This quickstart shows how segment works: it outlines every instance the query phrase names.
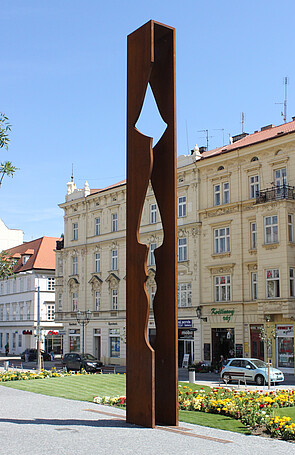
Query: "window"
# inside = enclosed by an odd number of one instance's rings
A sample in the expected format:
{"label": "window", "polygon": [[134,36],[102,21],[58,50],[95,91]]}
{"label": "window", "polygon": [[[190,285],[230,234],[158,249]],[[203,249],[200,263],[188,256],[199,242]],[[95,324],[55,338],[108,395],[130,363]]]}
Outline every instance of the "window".
{"label": "window", "polygon": [[95,273],[99,273],[101,270],[100,255],[100,253],[95,253]]}
{"label": "window", "polygon": [[216,302],[223,301],[229,301],[231,298],[231,279],[230,275],[225,275],[227,276],[215,276],[214,278],[215,294],[215,300]]}
{"label": "window", "polygon": [[112,250],[112,264],[111,264],[113,272],[114,270],[118,270],[118,250],[116,249],[117,250]]}
{"label": "window", "polygon": [[186,215],[186,196],[183,196],[178,198],[178,217],[185,217]]}
{"label": "window", "polygon": [[47,282],[47,290],[50,291],[54,291],[55,289],[55,278],[53,277],[48,277]]}
{"label": "window", "polygon": [[295,297],[295,268],[290,268],[290,295],[291,297]]}
{"label": "window", "polygon": [[53,321],[55,318],[55,306],[54,304],[51,304],[47,305],[47,320],[49,321]]}
{"label": "window", "polygon": [[3,305],[1,305],[0,308],[0,321],[3,321],[3,313],[4,315],[3,310]]}
{"label": "window", "polygon": [[258,287],[257,278],[257,272],[253,272],[252,274],[251,272],[251,280],[252,296],[252,300],[257,300],[257,285]]}
{"label": "window", "polygon": [[3,295],[4,295],[4,283],[2,282],[0,286],[0,294]]}
{"label": "window", "polygon": [[26,290],[30,290],[31,288],[31,278],[30,276],[26,278]]}
{"label": "window", "polygon": [[72,273],[73,275],[77,275],[78,273],[78,258],[77,256],[73,256],[72,259]]}
{"label": "window", "polygon": [[151,286],[150,289],[150,307],[153,308],[154,297],[155,297],[157,286],[156,288],[156,284],[155,286]]}
{"label": "window", "polygon": [[95,234],[96,236],[100,235],[101,231],[101,228],[100,217],[99,217],[95,219]]}
{"label": "window", "polygon": [[17,333],[13,332],[12,337],[12,346],[14,350],[16,347],[16,334]]}
{"label": "window", "polygon": [[10,280],[7,280],[6,285],[6,290],[7,294],[10,294]]}
{"label": "window", "polygon": [[28,260],[30,257],[31,256],[25,255],[23,256],[22,257],[22,264],[25,265]]}
{"label": "window", "polygon": [[25,304],[21,303],[19,305],[19,318],[21,321],[25,318],[23,318],[24,310],[24,305]]}
{"label": "window", "polygon": [[255,199],[256,197],[257,192],[259,192],[259,176],[257,175],[253,176],[250,176],[249,179],[249,198],[251,199]]}
{"label": "window", "polygon": [[110,357],[120,357],[120,329],[109,329],[110,349]]}
{"label": "window", "polygon": [[280,297],[280,287],[279,270],[277,269],[268,269],[270,270],[266,270],[266,297],[269,298],[273,298]]}
{"label": "window", "polygon": [[275,191],[275,195],[276,199],[280,199],[285,197],[286,191],[285,186],[287,183],[287,179],[286,168],[284,168],[280,169],[274,170],[274,179]]}
{"label": "window", "polygon": [[274,215],[276,216],[270,216],[264,217],[265,238],[265,244],[277,243],[278,241],[278,216]]}
{"label": "window", "polygon": [[31,318],[31,301],[27,301],[26,303],[27,319],[28,320],[32,319]]}
{"label": "window", "polygon": [[151,243],[149,249],[149,264],[150,266],[154,266],[155,264],[155,257],[154,252],[157,247],[157,244],[155,243]]}
{"label": "window", "polygon": [[72,311],[76,312],[78,307],[78,296],[77,292],[73,292],[72,295]]}
{"label": "window", "polygon": [[192,305],[192,296],[191,283],[182,283],[178,285],[178,307],[191,307]]}
{"label": "window", "polygon": [[294,231],[293,218],[293,214],[288,214],[288,238],[290,242],[293,242],[294,240]]}
{"label": "window", "polygon": [[117,310],[118,308],[118,291],[117,289],[113,289],[112,292],[112,310]]}
{"label": "window", "polygon": [[22,334],[19,334],[18,339],[18,347],[22,347]]}
{"label": "window", "polygon": [[58,276],[62,276],[63,274],[63,262],[62,258],[59,258],[58,261]]}
{"label": "window", "polygon": [[100,291],[95,291],[94,296],[94,305],[95,311],[100,311],[101,295]]}
{"label": "window", "polygon": [[73,223],[72,226],[72,240],[78,240],[78,223]]}
{"label": "window", "polygon": [[185,238],[182,238],[178,239],[178,260],[179,262],[188,260],[187,259],[187,239]]}
{"label": "window", "polygon": [[113,213],[112,216],[112,226],[111,228],[112,232],[116,232],[117,230],[117,220],[118,222],[117,217],[117,213]]}
{"label": "window", "polygon": [[58,296],[58,311],[62,311],[62,293],[59,293]]}
{"label": "window", "polygon": [[155,224],[157,221],[157,208],[156,204],[151,204],[150,207],[150,224]]}
{"label": "window", "polygon": [[224,183],[223,184],[223,204],[228,204],[229,202],[229,184],[230,183],[226,182]]}
{"label": "window", "polygon": [[214,185],[214,206],[217,206],[221,204],[221,195],[220,184],[216,185]]}
{"label": "window", "polygon": [[214,253],[218,254],[221,253],[229,252],[230,250],[230,234],[229,227],[224,228],[214,229]]}
{"label": "window", "polygon": [[257,227],[256,222],[252,222],[251,224],[250,222],[250,248],[252,249],[256,249],[257,247]]}

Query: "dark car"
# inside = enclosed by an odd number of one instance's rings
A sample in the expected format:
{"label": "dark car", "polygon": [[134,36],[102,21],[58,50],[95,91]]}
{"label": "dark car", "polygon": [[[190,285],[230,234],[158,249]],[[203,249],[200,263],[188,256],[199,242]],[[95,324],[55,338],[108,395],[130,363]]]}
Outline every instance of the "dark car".
{"label": "dark car", "polygon": [[[21,359],[24,361],[37,361],[37,349],[32,349],[34,348],[29,349],[28,347],[21,355]],[[41,354],[43,358],[44,361],[50,361],[51,359],[51,358],[50,354],[41,349]]]}
{"label": "dark car", "polygon": [[101,368],[103,365],[103,363],[99,361],[91,354],[87,353],[83,355],[76,353],[66,353],[63,357],[62,363],[65,368],[69,371],[73,370],[74,371],[80,371],[83,369],[88,372],[101,372]]}

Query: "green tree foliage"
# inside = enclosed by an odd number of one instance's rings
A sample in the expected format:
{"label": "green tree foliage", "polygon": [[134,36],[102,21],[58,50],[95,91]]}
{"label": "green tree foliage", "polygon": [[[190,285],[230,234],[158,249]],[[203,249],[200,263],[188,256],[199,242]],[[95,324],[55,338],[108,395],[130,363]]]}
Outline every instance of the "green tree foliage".
{"label": "green tree foliage", "polygon": [[[0,113],[0,149],[4,148],[4,149],[8,150],[9,138],[9,133],[11,130],[11,126],[7,117],[2,113]],[[1,162],[0,165],[0,188],[5,175],[9,176],[13,176],[14,172],[18,169],[14,167],[10,161],[5,161],[7,162]]]}
{"label": "green tree foliage", "polygon": [[5,251],[1,251],[3,252],[0,252],[0,279],[4,279],[9,277],[10,276],[14,275],[13,270],[13,268],[15,264],[15,260],[13,260]]}

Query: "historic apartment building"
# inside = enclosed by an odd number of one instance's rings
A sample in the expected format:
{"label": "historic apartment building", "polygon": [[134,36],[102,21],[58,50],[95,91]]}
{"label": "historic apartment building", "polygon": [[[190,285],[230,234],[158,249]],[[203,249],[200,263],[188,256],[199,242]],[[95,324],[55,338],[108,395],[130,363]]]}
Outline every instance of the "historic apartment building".
{"label": "historic apartment building", "polygon": [[55,257],[54,250],[58,239],[51,237],[42,237],[32,241],[23,243],[6,251],[15,263],[13,270],[14,275],[7,279],[0,280],[0,352],[5,353],[5,347],[9,346],[9,354],[19,355],[27,348],[37,348],[37,326],[39,321],[41,333],[41,348],[49,352],[53,351],[60,354],[62,345],[62,324],[55,322]]}
{"label": "historic apartment building", "polygon": [[[294,231],[295,213],[295,121],[276,127],[269,125],[250,135],[244,134],[234,137],[231,144],[211,151],[195,148],[191,156],[178,156],[177,197],[178,221],[178,266],[179,358],[180,366],[185,353],[190,354],[191,361],[216,362],[221,355],[266,358],[266,348],[259,336],[261,328],[265,328],[269,336],[275,331],[270,355],[274,364],[286,371],[294,371],[295,263],[295,235]],[[57,318],[65,325],[64,351],[82,351],[82,342],[86,351],[91,352],[106,363],[125,364],[125,282],[126,184],[122,182],[101,190],[90,190],[86,183],[84,189],[77,189],[72,181],[68,186],[66,201],[59,206],[64,210],[65,227],[64,242],[58,242],[56,254],[56,297],[58,304]],[[147,289],[152,303],[156,291],[154,249],[162,243],[162,230],[160,216],[151,187],[148,191],[141,221],[140,240],[149,246]],[[148,329],[151,343],[156,332],[151,307]]]}

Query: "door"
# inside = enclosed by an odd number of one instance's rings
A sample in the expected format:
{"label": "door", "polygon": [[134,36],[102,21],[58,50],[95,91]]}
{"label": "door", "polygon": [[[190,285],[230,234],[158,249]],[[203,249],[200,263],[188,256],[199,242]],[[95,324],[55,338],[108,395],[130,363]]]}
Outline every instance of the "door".
{"label": "door", "polygon": [[101,356],[101,337],[99,336],[95,336],[94,339],[94,355],[96,359],[100,360]]}
{"label": "door", "polygon": [[263,325],[250,325],[250,329],[251,347],[251,356],[252,358],[256,358],[262,360],[264,360],[264,344],[260,337],[261,332],[261,328],[263,328]]}

